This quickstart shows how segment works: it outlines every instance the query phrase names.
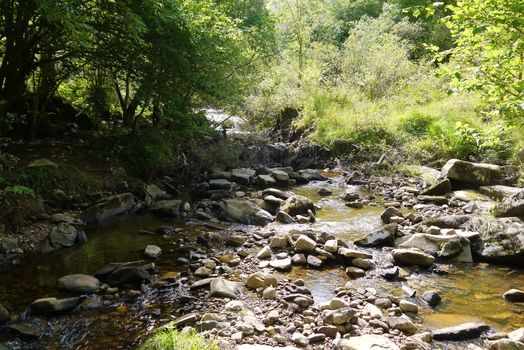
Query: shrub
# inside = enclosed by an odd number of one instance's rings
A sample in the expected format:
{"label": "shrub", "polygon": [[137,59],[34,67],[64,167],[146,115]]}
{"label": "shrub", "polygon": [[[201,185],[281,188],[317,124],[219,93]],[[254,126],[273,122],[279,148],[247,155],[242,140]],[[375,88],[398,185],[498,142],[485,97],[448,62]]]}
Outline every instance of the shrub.
{"label": "shrub", "polygon": [[202,336],[195,332],[179,332],[172,324],[166,325],[168,326],[163,327],[152,337],[144,343],[141,347],[142,350],[219,350],[218,344],[214,341],[206,340]]}

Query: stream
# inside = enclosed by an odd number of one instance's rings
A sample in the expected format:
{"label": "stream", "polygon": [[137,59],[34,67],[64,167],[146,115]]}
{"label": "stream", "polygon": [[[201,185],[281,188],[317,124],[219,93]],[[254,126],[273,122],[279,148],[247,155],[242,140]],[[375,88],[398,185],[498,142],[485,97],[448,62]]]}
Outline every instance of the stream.
{"label": "stream", "polygon": [[[170,221],[147,214],[138,214],[119,218],[108,223],[86,229],[89,241],[81,246],[23,257],[16,266],[5,266],[0,268],[0,304],[9,305],[14,314],[22,315],[23,320],[30,303],[35,299],[50,296],[69,296],[55,288],[56,280],[65,275],[79,273],[91,274],[106,264],[118,261],[132,261],[142,259],[143,248],[150,243],[162,247],[162,254],[156,262],[163,278],[176,277],[188,267],[178,265],[179,246],[184,244],[186,238],[194,238],[200,233],[213,230],[209,227],[194,225],[189,226],[180,221]],[[354,280],[355,285],[374,288],[398,296],[406,296],[402,288],[406,286],[421,292],[432,289],[439,291],[442,297],[442,303],[434,309],[422,308],[420,313],[424,325],[431,329],[450,326],[469,321],[483,321],[498,331],[509,331],[524,326],[524,306],[505,302],[501,295],[510,288],[524,288],[524,272],[513,268],[495,266],[484,263],[440,265],[441,269],[449,273],[442,275],[422,272],[409,276],[405,282],[388,282],[384,280],[365,278]],[[177,288],[146,288],[139,297],[126,300],[104,300],[104,306],[86,311],[76,311],[58,316],[46,317],[27,317],[29,321],[44,329],[45,336],[36,343],[21,339],[6,329],[0,329],[0,350],[4,344],[9,349],[41,348],[46,349],[121,349],[136,348],[153,329],[172,320],[173,311],[181,306],[173,303]],[[308,227],[333,234],[344,240],[353,240],[381,226],[380,214],[385,209],[381,206],[349,209],[339,197],[345,185],[336,174],[330,174],[330,182],[315,182],[291,189],[294,193],[307,196],[323,208],[318,212],[316,224],[308,225],[290,225],[300,229]],[[319,271],[295,267],[287,274],[289,278],[302,278],[312,293],[316,304],[334,298],[334,290],[344,285],[349,279],[342,268],[332,268]],[[180,229],[176,234],[167,236],[140,234],[139,230],[153,230],[166,224]],[[225,229],[240,231],[248,234],[255,231],[255,227],[233,224]],[[327,197],[320,197],[316,192],[322,187],[329,187],[334,193]],[[289,230],[289,226],[273,223],[268,229]],[[383,253],[377,249],[373,252],[377,259]]]}

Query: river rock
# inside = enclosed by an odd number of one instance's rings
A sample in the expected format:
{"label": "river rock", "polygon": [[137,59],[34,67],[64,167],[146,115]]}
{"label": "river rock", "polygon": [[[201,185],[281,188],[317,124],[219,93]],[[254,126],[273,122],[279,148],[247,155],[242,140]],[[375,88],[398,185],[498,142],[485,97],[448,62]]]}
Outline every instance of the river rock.
{"label": "river rock", "polygon": [[441,297],[439,293],[435,291],[428,291],[424,293],[423,294],[421,298],[429,305],[429,306],[434,307],[438,305],[441,301]]}
{"label": "river rock", "polygon": [[354,201],[360,199],[360,193],[357,186],[349,186],[345,191],[340,197],[343,200],[348,202],[350,201]]}
{"label": "river rock", "polygon": [[256,272],[251,274],[248,278],[246,282],[246,286],[251,289],[255,289],[268,286],[270,284],[265,280],[267,279],[266,275],[261,272]]}
{"label": "river rock", "polygon": [[300,350],[297,348],[292,346],[280,347],[279,346],[275,347],[267,345],[255,344],[241,344],[236,347],[235,350]]}
{"label": "river rock", "polygon": [[468,222],[472,217],[469,215],[446,215],[444,216],[440,216],[429,218],[423,221],[423,224],[427,226],[437,226],[441,228],[452,228],[457,229]]}
{"label": "river rock", "polygon": [[307,264],[310,266],[314,268],[319,268],[321,267],[323,263],[322,260],[321,260],[313,255],[308,255],[307,260]]}
{"label": "river rock", "polygon": [[482,259],[490,262],[520,266],[524,263],[524,221],[520,218],[499,218],[497,219],[480,219],[475,224],[481,233],[480,241],[474,248],[475,253]]}
{"label": "river rock", "polygon": [[277,235],[273,237],[270,242],[270,247],[274,249],[276,249],[287,248],[289,245],[289,240],[287,236],[285,235]]}
{"label": "river rock", "polygon": [[270,168],[269,173],[277,182],[284,184],[288,184],[290,179],[288,173],[282,170],[278,169],[271,169]]}
{"label": "river rock", "polygon": [[107,276],[106,281],[109,285],[114,286],[123,285],[128,284],[137,286],[144,282],[150,282],[152,278],[151,274],[142,266],[125,266],[117,268],[113,271]]}
{"label": "river rock", "polygon": [[467,339],[480,337],[482,333],[490,329],[490,327],[485,324],[473,322],[468,322],[470,323],[465,323],[455,326],[441,329],[433,331],[432,334],[433,339],[438,340],[450,340],[454,341]]}
{"label": "river rock", "polygon": [[441,170],[441,175],[442,177],[467,183],[482,185],[492,185],[499,184],[503,178],[504,174],[503,168],[500,166],[492,164],[480,163],[475,163],[454,159],[450,159]]}
{"label": "river rock", "polygon": [[356,245],[369,247],[374,246],[381,246],[388,245],[392,244],[395,238],[395,233],[396,235],[398,225],[395,223],[391,223],[393,224],[388,224],[383,227],[372,232],[368,234],[362,238],[354,242]]}
{"label": "river rock", "polygon": [[144,185],[144,191],[146,203],[149,205],[154,202],[160,200],[164,199],[168,199],[170,197],[167,193],[167,192],[159,188],[157,185],[153,184],[146,184],[148,185]]}
{"label": "river rock", "polygon": [[191,314],[184,315],[175,319],[172,324],[176,327],[182,327],[187,325],[196,323],[199,319],[199,316],[195,313],[189,313]]}
{"label": "river rock", "polygon": [[278,182],[271,176],[269,175],[257,175],[253,180],[254,185],[260,188],[265,188],[273,186]]}
{"label": "river rock", "polygon": [[228,191],[232,189],[233,184],[229,181],[226,179],[218,178],[220,179],[213,179],[209,180],[209,189],[212,190],[224,190]]}
{"label": "river rock", "polygon": [[44,298],[38,299],[32,302],[30,308],[32,313],[37,314],[45,314],[61,312],[71,310],[79,306],[81,302],[81,298],[76,297],[74,298],[59,299],[52,297]]}
{"label": "river rock", "polygon": [[282,206],[282,210],[292,216],[299,215],[308,215],[308,209],[315,213],[315,207],[312,201],[306,197],[297,195],[293,195],[285,201]]}
{"label": "river rock", "polygon": [[293,218],[287,213],[283,211],[279,211],[276,216],[276,221],[285,224],[291,224],[295,222]]}
{"label": "river rock", "polygon": [[480,186],[478,190],[481,193],[493,199],[497,200],[501,200],[512,196],[521,192],[522,188],[506,186],[504,185],[495,185],[491,186]]}
{"label": "river rock", "polygon": [[28,322],[18,322],[11,324],[9,327],[10,330],[14,331],[22,336],[27,337],[36,338],[40,338],[43,334],[43,332],[41,328],[35,325]]}
{"label": "river rock", "polygon": [[393,252],[393,257],[396,262],[403,265],[411,265],[428,266],[432,265],[435,261],[434,257],[421,251],[413,249],[394,249]]}
{"label": "river rock", "polygon": [[271,248],[268,246],[264,246],[261,250],[257,252],[256,257],[256,258],[261,260],[271,258],[272,254]]}
{"label": "river rock", "polygon": [[469,263],[473,262],[469,240],[459,235],[436,235],[416,233],[415,234],[399,238],[395,241],[395,245],[399,248],[416,248],[428,254],[432,255],[436,254],[439,258],[446,259],[451,259],[457,262],[465,262]]}
{"label": "river rock", "polygon": [[262,191],[262,195],[265,197],[266,196],[271,195],[275,197],[279,198],[285,201],[286,200],[292,196],[293,196],[293,193],[291,192],[283,191],[279,189],[273,188],[268,188]]}
{"label": "river rock", "polygon": [[285,271],[290,270],[292,266],[291,259],[291,258],[287,257],[289,258],[279,259],[275,259],[270,262],[270,266],[280,271]]}
{"label": "river rock", "polygon": [[302,170],[299,170],[299,174],[309,181],[324,181],[328,179],[320,173],[320,171],[313,169],[306,169]]}
{"label": "river rock", "polygon": [[342,325],[348,322],[355,316],[356,312],[354,309],[350,308],[341,308],[339,309],[326,312],[325,316],[323,317],[323,321],[325,324],[338,325]]}
{"label": "river rock", "polygon": [[352,259],[355,258],[370,259],[372,258],[372,254],[362,250],[352,249],[353,248],[340,247],[338,251],[338,254],[343,257]]}
{"label": "river rock", "polygon": [[418,312],[418,306],[415,304],[406,300],[401,300],[399,304],[400,310],[405,313],[410,313],[417,314]]}
{"label": "river rock", "polygon": [[144,255],[149,258],[154,259],[155,259],[160,255],[162,251],[161,248],[155,245],[147,245],[144,251]]}
{"label": "river rock", "polygon": [[128,212],[136,206],[135,199],[132,193],[123,193],[103,198],[95,204],[84,211],[82,215],[85,222],[90,224],[93,223],[97,223],[114,216]]}
{"label": "river rock", "polygon": [[240,287],[240,283],[236,282],[229,281],[222,278],[216,278],[211,281],[210,286],[210,291],[209,296],[212,297],[229,298],[234,299],[238,298],[236,293]]}
{"label": "river rock", "polygon": [[232,181],[236,182],[242,185],[249,185],[256,174],[256,171],[252,169],[243,168],[240,168],[236,169],[232,169],[231,172],[231,177]]}
{"label": "river rock", "polygon": [[304,252],[314,252],[316,247],[316,242],[312,239],[305,235],[300,235],[296,241],[295,240],[294,246],[297,251]]}
{"label": "river rock", "polygon": [[318,195],[323,196],[328,196],[332,195],[333,192],[328,188],[324,187],[320,188],[317,192]]}
{"label": "river rock", "polygon": [[387,208],[386,208],[384,212],[381,215],[381,219],[385,224],[389,224],[391,222],[391,218],[394,217],[401,217],[403,216],[399,209],[391,206]]}
{"label": "river rock", "polygon": [[503,201],[494,207],[494,212],[495,216],[500,217],[524,217],[524,188],[521,191],[514,194],[507,198]]}
{"label": "river rock", "polygon": [[447,194],[452,191],[452,186],[451,181],[447,178],[445,178],[434,185],[428,188],[421,193],[421,195],[430,196],[443,196]]}
{"label": "river rock", "polygon": [[49,242],[52,247],[57,248],[66,247],[70,247],[74,245],[78,241],[79,237],[79,232],[77,228],[67,223],[60,223],[52,229],[48,237]]}
{"label": "river rock", "polygon": [[524,302],[524,291],[517,289],[511,289],[506,292],[505,292],[503,296],[505,300],[512,302]]}
{"label": "river rock", "polygon": [[226,214],[232,219],[237,222],[250,225],[251,224],[253,225],[264,226],[268,224],[274,220],[271,214],[254,203],[248,200],[242,199],[233,199],[229,200],[225,200],[223,207]]}
{"label": "river rock", "polygon": [[350,337],[349,339],[341,339],[336,348],[338,350],[399,350],[400,348],[390,340],[384,336],[380,335],[376,335],[366,334],[366,335]]}
{"label": "river rock", "polygon": [[72,293],[79,294],[94,293],[98,292],[101,287],[101,282],[97,278],[90,275],[80,274],[74,274],[61,277],[57,282],[57,288],[66,290]]}
{"label": "river rock", "polygon": [[182,204],[182,200],[175,199],[173,200],[165,200],[157,202],[152,205],[150,209],[151,213],[160,217],[177,218],[179,215]]}
{"label": "river rock", "polygon": [[387,318],[387,322],[390,328],[399,330],[405,334],[409,336],[414,334],[418,331],[418,327],[408,318],[404,316],[405,317],[389,317]]}

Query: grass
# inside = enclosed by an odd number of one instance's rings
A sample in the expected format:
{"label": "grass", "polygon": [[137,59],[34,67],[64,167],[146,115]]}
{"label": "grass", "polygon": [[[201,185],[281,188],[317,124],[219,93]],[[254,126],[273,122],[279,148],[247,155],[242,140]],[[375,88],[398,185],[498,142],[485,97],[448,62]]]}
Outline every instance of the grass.
{"label": "grass", "polygon": [[149,339],[141,346],[140,350],[219,350],[219,347],[216,341],[212,341],[205,339],[195,331],[189,331],[189,332],[177,330],[171,323],[158,330],[156,334]]}
{"label": "grass", "polygon": [[296,126],[305,129],[314,126],[315,130],[310,136],[313,141],[331,148],[336,154],[349,155],[352,160],[358,161],[377,160],[384,153],[392,163],[404,161],[420,164],[441,163],[451,158],[458,158],[474,161],[484,161],[502,164],[513,160],[517,147],[518,133],[524,133],[522,129],[512,128],[500,120],[483,118],[483,104],[475,94],[459,93],[448,95],[432,78],[427,78],[412,84],[390,96],[372,100],[357,91],[322,90],[311,96],[305,105],[301,118]]}

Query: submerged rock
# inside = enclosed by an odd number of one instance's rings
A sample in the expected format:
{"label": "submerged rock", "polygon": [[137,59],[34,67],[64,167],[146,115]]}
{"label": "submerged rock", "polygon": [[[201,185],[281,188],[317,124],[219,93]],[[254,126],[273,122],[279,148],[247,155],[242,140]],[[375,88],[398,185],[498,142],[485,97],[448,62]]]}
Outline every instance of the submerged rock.
{"label": "submerged rock", "polygon": [[80,305],[82,299],[78,297],[73,298],[59,299],[52,297],[46,298],[38,299],[32,302],[30,308],[32,313],[37,314],[46,314],[53,313],[62,312],[74,309]]}
{"label": "submerged rock", "polygon": [[80,274],[74,274],[61,277],[57,282],[57,288],[66,290],[72,293],[80,294],[89,293],[96,293],[101,287],[101,282],[97,278],[90,275]]}
{"label": "submerged rock", "polygon": [[428,291],[424,293],[423,294],[421,298],[429,305],[429,306],[434,307],[441,303],[441,297],[439,293],[435,291]]}
{"label": "submerged rock", "polygon": [[124,266],[116,269],[107,276],[106,282],[110,285],[115,286],[127,284],[132,285],[139,285],[145,282],[150,282],[152,278],[151,274],[143,267],[139,266]]}

